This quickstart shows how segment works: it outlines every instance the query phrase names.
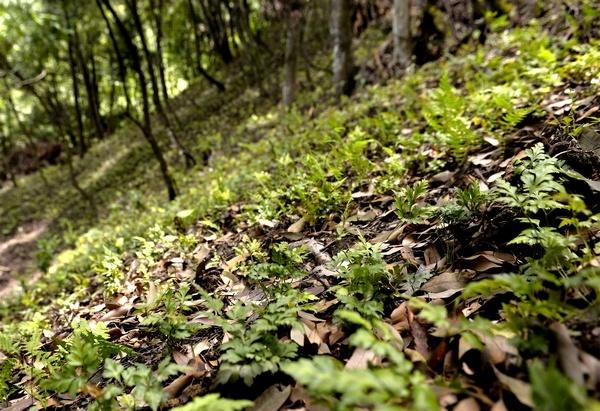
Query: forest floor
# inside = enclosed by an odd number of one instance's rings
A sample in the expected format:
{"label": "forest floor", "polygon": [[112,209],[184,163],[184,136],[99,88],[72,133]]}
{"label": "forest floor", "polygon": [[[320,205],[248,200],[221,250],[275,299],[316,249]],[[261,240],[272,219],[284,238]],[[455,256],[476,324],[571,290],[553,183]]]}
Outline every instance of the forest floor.
{"label": "forest floor", "polygon": [[[60,185],[66,175],[60,167],[48,169],[45,183],[36,175],[22,181],[19,188],[0,193],[3,223],[10,233],[30,219],[52,222],[36,251],[36,264],[45,274],[0,306],[0,399],[11,411],[44,407],[70,409],[289,410],[599,410],[600,336],[598,293],[600,286],[600,96],[600,41],[550,33],[538,24],[508,29],[500,18],[486,45],[468,46],[454,55],[409,71],[399,78],[360,88],[354,96],[338,102],[327,96],[328,74],[315,72],[294,109],[286,111],[269,103],[257,90],[229,88],[229,94],[187,92],[174,101],[196,155],[212,152],[206,164],[176,173],[181,196],[166,204],[155,165],[148,167],[149,152],[141,145],[130,148],[131,128],[101,143],[76,167],[87,188],[97,194],[103,217],[97,222],[88,218],[69,189],[45,191],[44,185]],[[0,246],[6,265],[21,245],[26,251],[46,226],[32,223]],[[41,210],[43,192],[54,193]]]}
{"label": "forest floor", "polygon": [[47,226],[46,222],[41,221],[28,224],[18,229],[17,233],[0,240],[0,298],[9,294],[18,292],[19,282],[18,280],[21,275],[25,274],[25,281],[34,281],[40,275],[35,270],[35,255],[38,248],[37,241],[43,234]]}

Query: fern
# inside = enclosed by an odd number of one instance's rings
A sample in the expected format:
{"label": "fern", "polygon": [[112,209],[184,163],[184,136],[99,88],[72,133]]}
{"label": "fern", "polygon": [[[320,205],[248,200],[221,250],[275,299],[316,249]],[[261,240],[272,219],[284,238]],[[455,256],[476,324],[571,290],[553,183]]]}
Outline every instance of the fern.
{"label": "fern", "polygon": [[433,210],[433,207],[420,204],[419,203],[427,193],[428,183],[426,180],[422,180],[410,186],[403,188],[396,193],[395,205],[396,207],[396,214],[400,219],[410,223],[418,223],[430,216]]}
{"label": "fern", "polygon": [[498,180],[495,192],[497,200],[511,207],[522,209],[525,215],[532,215],[540,211],[565,208],[565,205],[555,200],[555,196],[566,191],[560,180],[555,179],[555,175],[559,177],[562,172],[562,163],[544,153],[543,144],[539,143],[530,149],[526,150],[526,157],[518,163],[515,172],[520,175],[520,182],[519,186],[513,186],[504,180]]}
{"label": "fern", "polygon": [[480,143],[481,139],[470,127],[470,121],[465,118],[465,113],[467,106],[466,100],[462,96],[458,95],[450,83],[447,73],[442,76],[438,89],[431,94],[430,100],[426,101],[423,107],[423,114],[430,128],[434,131],[437,141],[442,148],[448,150],[453,157],[459,161],[464,160],[469,150],[475,147]]}

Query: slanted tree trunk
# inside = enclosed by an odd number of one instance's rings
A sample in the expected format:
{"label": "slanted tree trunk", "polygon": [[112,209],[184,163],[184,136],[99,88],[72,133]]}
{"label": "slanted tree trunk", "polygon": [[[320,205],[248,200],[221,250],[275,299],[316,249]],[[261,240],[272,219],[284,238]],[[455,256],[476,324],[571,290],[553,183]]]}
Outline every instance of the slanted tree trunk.
{"label": "slanted tree trunk", "polygon": [[336,95],[339,96],[343,94],[350,95],[354,87],[354,69],[352,51],[352,33],[351,10],[352,0],[331,0],[331,13],[330,30],[333,47],[333,60],[332,64],[333,80]]}
{"label": "slanted tree trunk", "polygon": [[410,28],[410,0],[394,0],[393,5],[393,62],[400,67],[404,68],[409,65],[412,57],[412,52]]}
{"label": "slanted tree trunk", "polygon": [[[0,133],[0,159],[2,163],[2,169],[6,178],[11,180],[12,183],[15,188],[19,186],[18,185],[15,172],[12,168],[9,160],[11,145],[8,136]],[[6,121],[10,128],[9,122],[11,114],[8,107],[6,107]],[[7,93],[11,93],[10,92],[7,88]],[[0,184],[2,181],[0,178]]]}
{"label": "slanted tree trunk", "polygon": [[161,102],[160,92],[152,55],[149,50],[137,6],[137,0],[128,0],[127,3],[131,11],[136,29],[141,42],[142,48],[148,69],[152,91],[152,99],[156,110],[163,124],[172,143],[178,150],[180,154],[184,159],[187,168],[196,164],[196,160],[193,156],[181,141],[176,133],[166,112]]}
{"label": "slanted tree trunk", "polygon": [[96,0],[96,4],[100,11],[103,19],[107,28],[115,54],[118,66],[118,72],[120,81],[121,81],[126,103],[126,109],[127,113],[131,114],[131,101],[128,90],[126,76],[127,78],[127,71],[121,51],[114,32],[107,15],[102,6],[101,0]]}
{"label": "slanted tree trunk", "polygon": [[192,25],[194,41],[195,61],[196,71],[201,75],[211,84],[217,88],[221,92],[225,91],[225,87],[223,83],[219,81],[211,75],[205,69],[202,64],[202,57],[200,37],[198,30],[199,21],[192,0],[188,0],[188,11],[190,20]]}
{"label": "slanted tree trunk", "polygon": [[130,113],[130,119],[136,123],[141,130],[145,138],[149,144],[156,159],[159,164],[160,171],[167,190],[169,200],[173,200],[177,195],[175,183],[170,174],[168,166],[161,149],[152,131],[150,112],[150,106],[145,74],[142,68],[141,59],[137,48],[132,39],[128,30],[112,6],[109,0],[97,0],[97,3],[102,11],[102,5],[98,3],[101,1],[113,18],[123,40],[130,58],[132,67],[138,78],[142,100],[143,122],[138,122]]}
{"label": "slanted tree trunk", "polygon": [[302,19],[302,12],[299,5],[295,1],[286,12],[286,38],[285,51],[284,74],[282,93],[282,101],[284,105],[288,107],[293,103],[296,91],[297,85],[296,77]]}
{"label": "slanted tree trunk", "polygon": [[223,12],[221,0],[201,0],[199,3],[202,9],[204,20],[213,43],[213,49],[221,58],[224,63],[229,65],[233,60],[233,54],[229,42],[229,38],[226,27],[224,23]]}
{"label": "slanted tree trunk", "polygon": [[63,0],[62,4],[63,12],[68,31],[70,31],[67,39],[68,55],[74,102],[75,114],[77,126],[77,132],[79,155],[82,156],[87,152],[87,145],[85,139],[83,120],[83,116],[80,103],[79,81],[77,77],[78,68],[74,53],[75,43],[77,39],[74,37],[72,32],[74,29],[71,23],[70,15],[65,1]]}

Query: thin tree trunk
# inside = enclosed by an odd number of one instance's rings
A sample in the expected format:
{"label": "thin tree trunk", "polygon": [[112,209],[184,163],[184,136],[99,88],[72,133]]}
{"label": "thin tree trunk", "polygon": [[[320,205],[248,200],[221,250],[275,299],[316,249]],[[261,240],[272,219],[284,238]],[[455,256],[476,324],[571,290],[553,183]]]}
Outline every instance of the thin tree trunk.
{"label": "thin tree trunk", "polygon": [[297,82],[296,78],[297,70],[298,53],[301,28],[302,14],[301,10],[297,9],[293,9],[288,11],[287,15],[285,55],[284,62],[284,77],[282,91],[282,101],[285,107],[289,107],[293,103],[297,86]]}
{"label": "thin tree trunk", "polygon": [[200,4],[203,12],[204,20],[208,26],[209,32],[213,41],[214,50],[221,58],[226,65],[233,61],[233,55],[229,46],[229,40],[223,24],[222,12],[220,0],[200,0]]}
{"label": "thin tree trunk", "polygon": [[346,94],[349,95],[352,91],[354,87],[353,71],[354,71],[352,52],[352,41],[351,0],[331,0],[331,21],[330,29],[333,46],[333,60],[332,64],[333,80],[336,95]]}
{"label": "thin tree trunk", "polygon": [[153,153],[159,165],[160,171],[167,190],[169,200],[173,200],[177,195],[175,183],[169,172],[168,166],[158,143],[152,132],[148,92],[146,86],[146,79],[142,67],[138,50],[133,42],[127,29],[112,6],[109,0],[97,0],[102,2],[112,16],[123,39],[131,59],[133,68],[137,75],[140,87],[142,97],[143,119],[143,123],[138,124],[142,131],[144,136],[151,147]]}
{"label": "thin tree trunk", "polygon": [[164,8],[164,0],[158,0],[158,5],[156,6],[154,0],[150,0],[151,11],[153,15],[156,29],[156,37],[155,41],[156,47],[156,60],[163,100],[167,107],[169,113],[172,115],[179,130],[182,129],[181,123],[176,112],[171,105],[168,90],[166,79],[164,59],[162,49],[162,39],[163,35],[162,26],[162,15]]}
{"label": "thin tree trunk", "polygon": [[168,105],[169,98],[167,86],[166,82],[165,69],[162,48],[162,14],[164,5],[163,0],[158,0],[158,5],[156,5],[154,0],[150,0],[151,8],[151,13],[153,14],[156,31],[156,40],[155,38],[157,68],[159,76],[163,101]]}
{"label": "thin tree trunk", "polygon": [[126,109],[128,113],[131,113],[131,101],[128,90],[126,76],[127,78],[127,72],[123,57],[121,53],[120,48],[113,30],[107,15],[102,6],[101,0],[96,0],[96,4],[100,11],[108,31],[111,41],[117,60],[119,77],[122,84],[124,94],[126,102]]}
{"label": "thin tree trunk", "polygon": [[137,6],[137,0],[129,0],[128,4],[133,17],[134,23],[139,36],[146,61],[148,69],[152,91],[152,99],[156,110],[163,124],[172,143],[178,150],[180,154],[184,159],[187,168],[196,164],[196,160],[193,156],[180,140],[172,126],[171,122],[160,100],[160,93],[152,56],[148,48],[141,20]]}
{"label": "thin tree trunk", "polygon": [[69,61],[71,76],[73,93],[77,127],[77,134],[79,142],[79,153],[81,157],[86,153],[87,149],[84,132],[82,113],[80,103],[79,83],[77,78],[76,63],[73,54],[73,48],[72,39],[69,39],[68,49]]}
{"label": "thin tree trunk", "polygon": [[195,54],[196,66],[196,71],[200,74],[211,84],[217,88],[221,92],[225,91],[225,85],[209,74],[203,66],[201,61],[202,57],[201,49],[200,44],[200,37],[198,31],[198,27],[199,21],[193,5],[192,0],[188,0],[188,9],[191,22],[193,27],[194,41]]}
{"label": "thin tree trunk", "polygon": [[66,151],[67,155],[67,163],[69,175],[69,179],[73,187],[88,204],[95,220],[97,220],[99,216],[98,209],[94,197],[87,191],[82,188],[78,181],[74,170],[73,163],[73,156],[71,151],[68,147]]}
{"label": "thin tree trunk", "polygon": [[[85,140],[83,121],[83,118],[80,103],[80,99],[79,82],[77,78],[77,65],[74,54],[74,36],[70,32],[67,40],[68,44],[68,57],[71,77],[76,119],[77,127],[77,134],[79,142],[79,155],[83,157],[87,150],[87,146]],[[66,2],[63,0],[62,5],[66,23],[69,30],[73,30],[70,17],[67,8]]]}
{"label": "thin tree trunk", "polygon": [[410,0],[394,0],[393,5],[393,63],[403,68],[409,65],[412,57],[410,27]]}

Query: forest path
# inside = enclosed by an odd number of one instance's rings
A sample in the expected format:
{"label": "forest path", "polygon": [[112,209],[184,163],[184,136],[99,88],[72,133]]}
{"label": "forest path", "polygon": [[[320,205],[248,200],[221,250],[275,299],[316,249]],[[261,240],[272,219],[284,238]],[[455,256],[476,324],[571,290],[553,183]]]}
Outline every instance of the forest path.
{"label": "forest path", "polygon": [[40,276],[35,267],[35,259],[34,255],[37,249],[37,241],[44,233],[48,227],[47,221],[34,221],[19,228],[15,234],[0,241],[0,298],[17,290],[20,286],[19,277],[26,276],[28,282],[33,281]]}

